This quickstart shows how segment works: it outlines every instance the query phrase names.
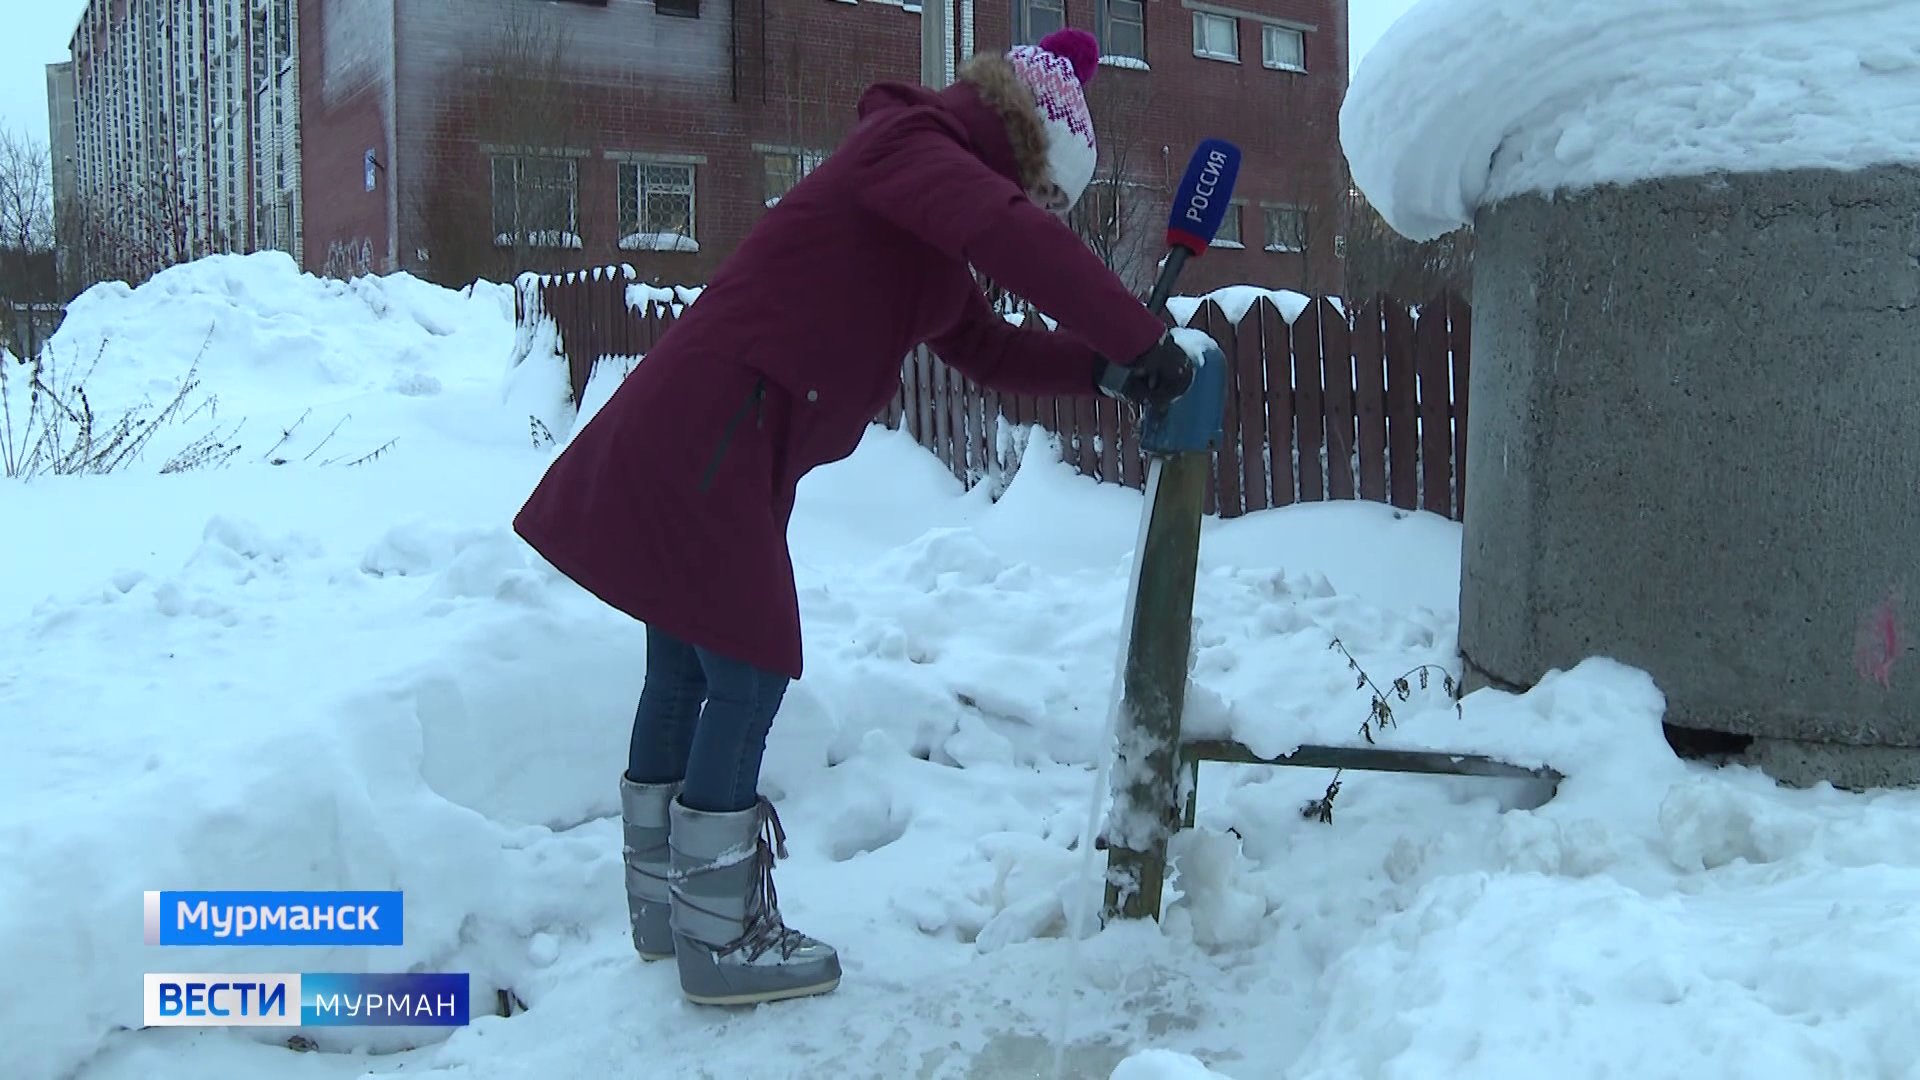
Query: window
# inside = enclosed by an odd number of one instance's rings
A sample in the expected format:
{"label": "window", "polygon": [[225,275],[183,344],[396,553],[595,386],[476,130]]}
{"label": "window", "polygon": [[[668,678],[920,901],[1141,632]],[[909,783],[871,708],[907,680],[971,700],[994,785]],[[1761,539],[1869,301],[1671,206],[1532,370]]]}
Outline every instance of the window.
{"label": "window", "polygon": [[698,18],[700,14],[700,7],[699,0],[655,0],[655,10],[658,15],[691,18]]}
{"label": "window", "polygon": [[819,165],[825,156],[813,151],[799,150],[768,152],[764,154],[764,168],[766,205],[772,206],[788,193],[800,179],[807,175]]}
{"label": "window", "polygon": [[1101,53],[1105,56],[1130,58],[1145,61],[1146,55],[1144,36],[1145,13],[1143,0],[1100,0],[1098,12],[1099,38]]}
{"label": "window", "polygon": [[1050,33],[1066,27],[1065,0],[1014,0],[1014,34],[1017,44],[1034,44]]}
{"label": "window", "polygon": [[619,163],[618,191],[621,238],[618,245],[624,250],[670,251],[698,252],[699,248],[695,236],[695,165],[682,163],[636,161]]}
{"label": "window", "polygon": [[1266,207],[1265,211],[1266,233],[1266,252],[1305,252],[1307,244],[1307,210],[1297,207]]}
{"label": "window", "polygon": [[1243,204],[1230,203],[1213,240],[1213,246],[1217,247],[1238,249],[1244,247],[1242,240],[1242,220]]}
{"label": "window", "polygon": [[492,160],[493,225],[496,245],[511,246],[518,243],[538,247],[579,247],[581,242],[577,232],[577,163],[571,158],[528,156],[495,156]]}
{"label": "window", "polygon": [[1104,258],[1119,239],[1122,221],[1121,191],[1110,179],[1096,179],[1089,184],[1068,216],[1070,225]]}
{"label": "window", "polygon": [[1304,52],[1304,35],[1302,31],[1288,27],[1268,24],[1263,27],[1263,67],[1305,73]]}
{"label": "window", "polygon": [[1238,20],[1233,17],[1204,12],[1194,12],[1194,52],[1196,56],[1237,62],[1239,58],[1238,45]]}

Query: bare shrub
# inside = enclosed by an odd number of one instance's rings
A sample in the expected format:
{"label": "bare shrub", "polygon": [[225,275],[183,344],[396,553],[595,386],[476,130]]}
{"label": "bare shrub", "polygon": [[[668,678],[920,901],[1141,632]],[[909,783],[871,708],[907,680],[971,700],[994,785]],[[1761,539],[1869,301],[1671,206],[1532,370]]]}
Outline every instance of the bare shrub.
{"label": "bare shrub", "polygon": [[84,369],[76,373],[62,366],[51,346],[29,361],[0,353],[0,470],[7,478],[27,480],[43,475],[102,475],[118,472],[139,461],[160,431],[202,422],[210,427],[165,458],[158,471],[167,474],[217,467],[226,463],[242,449],[235,439],[242,423],[227,428],[219,421],[217,396],[196,394],[201,385],[197,369],[212,335],[211,329],[175,393],[161,404],[146,399],[110,417],[96,410],[85,388],[107,347],[106,341]]}

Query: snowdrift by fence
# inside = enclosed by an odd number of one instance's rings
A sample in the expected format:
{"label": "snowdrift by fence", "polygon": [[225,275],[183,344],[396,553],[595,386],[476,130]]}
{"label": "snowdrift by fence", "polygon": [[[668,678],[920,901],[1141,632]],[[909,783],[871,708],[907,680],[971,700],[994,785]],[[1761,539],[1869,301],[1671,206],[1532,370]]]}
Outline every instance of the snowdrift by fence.
{"label": "snowdrift by fence", "polygon": [[[1224,518],[1296,502],[1360,498],[1460,518],[1463,503],[1470,306],[1451,293],[1417,306],[1383,296],[1352,309],[1338,299],[1236,285],[1201,297],[1173,297],[1168,304],[1171,321],[1205,331],[1220,344],[1231,365],[1223,447],[1216,456],[1205,509]],[[1030,424],[1057,434],[1067,460],[1086,476],[1139,488],[1146,473],[1131,410],[1105,398],[1053,398],[998,394],[973,383],[923,347],[904,359],[902,390],[877,421],[908,431],[968,484],[998,483],[1018,462]],[[574,401],[584,401],[588,382],[602,359],[642,357],[698,296],[698,289],[638,286],[629,267],[606,267],[560,275],[523,275],[515,290],[520,346],[513,360],[557,353],[565,357]],[[1009,319],[1024,322],[1032,311],[1012,310]]]}
{"label": "snowdrift by fence", "polygon": [[[229,463],[355,464],[386,452],[409,414],[445,409],[468,420],[451,402],[469,393],[495,394],[512,338],[512,287],[484,282],[453,291],[403,273],[341,281],[307,274],[283,251],[214,255],[167,268],[136,288],[119,281],[95,284],[70,303],[59,329],[29,362],[0,363],[0,476],[13,479],[126,471],[175,473]],[[565,400],[557,373],[545,390],[546,398]]]}

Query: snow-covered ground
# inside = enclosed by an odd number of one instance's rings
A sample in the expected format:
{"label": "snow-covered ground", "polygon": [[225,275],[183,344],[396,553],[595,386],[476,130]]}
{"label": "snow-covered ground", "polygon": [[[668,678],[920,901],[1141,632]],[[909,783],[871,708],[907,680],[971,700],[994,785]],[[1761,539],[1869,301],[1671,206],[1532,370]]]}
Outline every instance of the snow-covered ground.
{"label": "snow-covered ground", "polygon": [[1421,241],[1470,223],[1475,209],[1518,194],[1559,192],[1657,177],[1799,168],[1850,168],[1893,163],[1920,164],[1920,39],[1914,32],[1914,5],[1906,0],[1580,0],[1420,0],[1388,29],[1355,71],[1341,114],[1341,137],[1356,184],[1396,231]]}
{"label": "snow-covered ground", "polygon": [[[208,260],[76,305],[55,349],[107,353],[88,385],[102,402],[167,392],[206,340],[200,371],[244,449],[220,470],[156,476],[163,447],[118,475],[0,482],[7,557],[0,598],[0,963],[32,981],[0,1001],[8,1078],[93,1080],[345,1080],[372,1075],[518,1080],[559,1077],[1168,1078],[1913,1077],[1920,1054],[1920,795],[1779,791],[1756,773],[1682,765],[1660,738],[1661,696],[1643,675],[1597,658],[1521,697],[1482,691],[1457,715],[1435,687],[1399,703],[1382,744],[1466,747],[1554,763],[1570,777],[1538,810],[1510,809],[1501,783],[1348,773],[1326,825],[1299,812],[1331,779],[1321,771],[1206,766],[1198,829],[1181,835],[1169,917],[1068,941],[1066,912],[1087,894],[1081,850],[1140,499],[1032,455],[1000,502],[968,492],[903,435],[875,428],[853,457],[807,479],[792,528],[810,655],[773,733],[765,783],[792,834],[779,892],[792,922],[841,946],[848,974],[836,994],[735,1013],[683,1004],[672,969],[633,957],[622,897],[615,782],[642,673],[641,631],[544,567],[509,531],[510,517],[556,450],[531,438],[529,415],[552,409],[562,378],[537,364],[509,378],[511,292],[448,293],[405,278],[323,284],[264,254]],[[1352,742],[1369,707],[1334,639],[1381,684],[1421,664],[1453,665],[1458,527],[1431,516],[1351,504],[1302,506],[1207,525],[1198,606],[1195,717],[1272,751],[1306,740]],[[508,987],[528,1008],[454,1031],[305,1029],[317,1051],[287,1050],[287,1031],[137,1029],[141,971],[408,970],[472,971],[480,1008]],[[403,889],[407,944],[395,949],[160,949],[140,944],[141,891],[159,888]]]}

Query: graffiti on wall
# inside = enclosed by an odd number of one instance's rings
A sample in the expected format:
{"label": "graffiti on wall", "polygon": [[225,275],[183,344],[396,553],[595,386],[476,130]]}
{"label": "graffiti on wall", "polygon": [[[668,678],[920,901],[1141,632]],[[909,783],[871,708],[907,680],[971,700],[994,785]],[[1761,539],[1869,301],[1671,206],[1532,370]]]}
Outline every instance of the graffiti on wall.
{"label": "graffiti on wall", "polygon": [[329,244],[326,259],[322,269],[322,276],[346,279],[367,275],[373,273],[373,250],[369,239],[361,238],[357,240],[335,240]]}
{"label": "graffiti on wall", "polygon": [[1890,689],[1893,668],[1907,647],[1900,620],[1901,592],[1897,584],[1890,587],[1882,600],[1863,615],[1856,631],[1855,652],[1856,671],[1863,680],[1879,685],[1883,689]]}

